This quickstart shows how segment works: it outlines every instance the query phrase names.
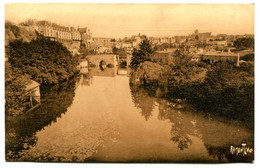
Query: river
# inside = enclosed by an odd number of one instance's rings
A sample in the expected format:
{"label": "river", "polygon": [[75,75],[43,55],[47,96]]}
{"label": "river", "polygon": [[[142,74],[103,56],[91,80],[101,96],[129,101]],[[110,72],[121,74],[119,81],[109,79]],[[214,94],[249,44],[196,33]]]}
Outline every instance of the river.
{"label": "river", "polygon": [[42,89],[42,102],[40,107],[30,112],[11,120],[6,121],[6,161],[56,161],[69,162],[73,161],[84,162],[251,162],[254,158],[253,153],[247,152],[245,155],[230,153],[230,146],[239,147],[243,144],[250,148],[254,148],[254,132],[245,126],[241,122],[229,119],[213,117],[197,111],[188,104],[180,100],[170,102],[164,99],[157,97],[144,88],[133,87],[129,85],[129,77],[126,75],[117,75],[115,68],[108,68],[103,71],[97,68],[92,68],[90,71],[86,71],[78,77],[62,84],[61,85]]}

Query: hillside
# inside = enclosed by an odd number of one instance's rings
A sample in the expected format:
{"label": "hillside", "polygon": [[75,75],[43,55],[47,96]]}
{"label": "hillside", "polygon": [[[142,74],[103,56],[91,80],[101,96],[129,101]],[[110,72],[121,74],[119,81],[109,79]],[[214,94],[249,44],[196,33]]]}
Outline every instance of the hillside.
{"label": "hillside", "polygon": [[30,27],[18,25],[9,21],[5,21],[5,46],[7,46],[10,42],[15,40],[18,39],[23,39],[23,41],[28,42],[32,40],[32,39],[36,39],[37,36],[36,35],[35,29],[32,27]]}

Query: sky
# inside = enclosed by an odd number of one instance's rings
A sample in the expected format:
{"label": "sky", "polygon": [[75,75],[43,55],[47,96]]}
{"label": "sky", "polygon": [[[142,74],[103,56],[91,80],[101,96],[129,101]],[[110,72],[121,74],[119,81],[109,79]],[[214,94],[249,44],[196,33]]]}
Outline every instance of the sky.
{"label": "sky", "polygon": [[48,20],[65,26],[82,27],[89,27],[94,37],[108,37],[119,38],[128,37],[140,33],[148,36],[161,37],[192,34],[197,29],[201,32],[211,32],[214,34],[219,34],[223,33],[228,34],[254,34],[254,4],[73,4],[69,3],[65,4],[53,4],[55,3],[35,4],[30,3],[24,4],[14,4],[5,4],[5,19],[18,23],[30,18],[40,20]]}

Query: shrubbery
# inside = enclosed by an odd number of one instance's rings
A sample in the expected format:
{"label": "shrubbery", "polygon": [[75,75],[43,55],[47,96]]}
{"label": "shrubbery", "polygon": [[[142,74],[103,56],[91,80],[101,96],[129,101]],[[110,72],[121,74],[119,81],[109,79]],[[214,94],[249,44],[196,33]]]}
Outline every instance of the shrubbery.
{"label": "shrubbery", "polygon": [[[131,78],[137,78],[138,80],[130,80],[133,83],[139,80],[139,82],[135,84],[147,85],[156,83],[157,87],[161,87],[165,93],[161,94],[171,99],[184,99],[202,111],[217,115],[225,116],[230,118],[248,120],[252,121],[254,113],[254,66],[253,62],[244,62],[238,67],[230,63],[223,62],[219,62],[213,65],[200,62],[196,62],[192,60],[192,57],[185,48],[177,50],[172,56],[172,62],[168,62],[168,65],[162,65],[158,62],[152,62],[151,57],[152,53],[147,52],[147,48],[151,52],[149,44],[142,48],[144,41],[140,46],[140,50],[136,50],[133,54],[131,65],[133,70]],[[245,57],[245,60],[249,60],[252,61],[253,55],[249,58]]]}
{"label": "shrubbery", "polygon": [[239,118],[247,116],[251,116],[252,119],[254,108],[254,75],[250,72],[254,71],[254,67],[250,64],[245,64],[238,67],[231,65],[227,63],[220,63],[214,66],[211,70],[207,72],[207,75],[204,82],[196,87],[192,88],[192,96],[190,93],[189,99],[195,106],[201,109],[218,114],[225,115],[234,118]]}
{"label": "shrubbery", "polygon": [[30,81],[30,79],[28,75],[24,75],[18,68],[12,68],[9,63],[6,63],[5,68],[5,111],[6,115],[11,116],[15,116],[20,114],[24,112],[28,103],[26,100],[28,97],[29,96],[27,91],[26,90],[26,86]]}
{"label": "shrubbery", "polygon": [[254,39],[252,38],[241,38],[237,39],[234,43],[234,46],[239,49],[246,49],[251,48],[249,49],[254,49]]}
{"label": "shrubbery", "polygon": [[118,55],[121,57],[126,57],[127,56],[127,52],[126,49],[122,48],[119,49],[115,47],[112,49],[113,54]]}
{"label": "shrubbery", "polygon": [[29,83],[31,79],[37,81],[38,83],[47,85],[50,84],[55,84],[67,80],[74,75],[77,71],[78,58],[71,55],[70,51],[59,42],[51,41],[47,40],[43,38],[38,38],[37,40],[33,40],[28,43],[21,40],[16,40],[10,43],[6,54],[9,58],[8,62],[6,62],[5,71],[5,110],[7,115],[11,116],[15,116],[23,113],[26,109],[30,101],[28,101],[29,94],[26,90],[26,87]]}
{"label": "shrubbery", "polygon": [[23,73],[28,74],[35,80],[40,83],[49,84],[57,83],[69,79],[77,71],[78,57],[73,57],[69,50],[60,43],[58,42],[47,40],[43,38],[39,38],[28,43],[20,40],[13,41],[9,44],[10,51],[9,55],[10,55],[9,61],[13,67],[19,68]]}

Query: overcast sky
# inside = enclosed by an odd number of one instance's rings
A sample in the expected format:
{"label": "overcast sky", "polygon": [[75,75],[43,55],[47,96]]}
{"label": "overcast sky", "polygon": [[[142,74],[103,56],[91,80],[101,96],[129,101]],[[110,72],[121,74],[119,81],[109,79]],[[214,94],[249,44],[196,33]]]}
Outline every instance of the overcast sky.
{"label": "overcast sky", "polygon": [[32,18],[39,20],[48,20],[65,26],[84,27],[89,27],[91,30],[94,37],[111,37],[120,38],[140,33],[149,36],[154,36],[158,37],[191,34],[196,28],[201,32],[211,32],[215,34],[223,33],[228,34],[254,34],[254,5],[250,4],[190,4],[186,5],[182,4],[41,4],[6,4],[5,9],[5,18],[16,23]]}

